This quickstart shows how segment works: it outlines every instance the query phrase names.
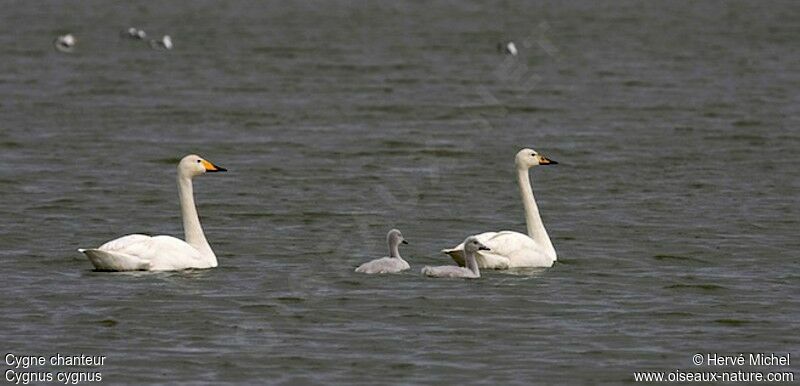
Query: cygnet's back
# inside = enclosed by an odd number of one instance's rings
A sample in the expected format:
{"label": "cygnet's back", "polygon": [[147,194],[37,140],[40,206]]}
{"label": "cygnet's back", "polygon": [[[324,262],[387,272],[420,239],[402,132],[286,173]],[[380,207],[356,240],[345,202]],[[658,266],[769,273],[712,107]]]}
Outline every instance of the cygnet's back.
{"label": "cygnet's back", "polygon": [[391,229],[387,235],[387,241],[389,248],[389,252],[390,256],[377,259],[371,261],[363,264],[354,270],[355,272],[371,274],[396,273],[410,269],[410,265],[399,255],[399,243],[408,244],[398,229]]}
{"label": "cygnet's back", "polygon": [[437,266],[433,267],[429,266],[424,266],[421,272],[424,276],[443,278],[479,278],[480,276],[479,271],[477,274],[467,268],[455,266]]}

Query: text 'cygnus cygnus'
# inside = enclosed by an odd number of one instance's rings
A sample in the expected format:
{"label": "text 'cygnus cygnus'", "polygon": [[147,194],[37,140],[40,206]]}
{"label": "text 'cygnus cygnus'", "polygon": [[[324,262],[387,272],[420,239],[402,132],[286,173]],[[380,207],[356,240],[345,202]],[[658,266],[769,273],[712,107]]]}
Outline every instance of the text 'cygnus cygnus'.
{"label": "text 'cygnus cygnus'", "polygon": [[490,251],[490,248],[484,245],[474,236],[469,236],[462,244],[466,262],[466,267],[450,266],[438,266],[434,267],[426,266],[420,271],[425,276],[441,278],[480,278],[480,270],[475,256],[478,251]]}
{"label": "text 'cygnus cygnus'", "polygon": [[203,233],[194,201],[192,179],[207,172],[219,172],[227,171],[196,155],[187,155],[178,164],[178,183],[180,202],[186,241],[170,236],[149,236],[141,234],[133,234],[112,240],[95,249],[78,249],[87,256],[98,271],[124,271],[139,270],[158,271],[179,270],[193,268],[211,268],[217,266],[217,259]]}
{"label": "text 'cygnus cygnus'", "polygon": [[410,269],[409,264],[400,256],[399,249],[399,244],[409,244],[403,237],[400,231],[396,229],[391,229],[387,235],[387,241],[389,248],[389,257],[385,257],[365,263],[355,269],[355,272],[371,274],[396,273]]}
{"label": "text 'cygnus cygnus'", "polygon": [[[491,251],[478,252],[476,258],[480,268],[501,269],[524,267],[551,267],[557,258],[556,253],[541,219],[533,193],[529,172],[530,168],[540,165],[552,165],[557,163],[531,149],[523,149],[517,153],[515,160],[518,182],[525,213],[528,235],[512,231],[488,232],[475,235],[480,242],[489,247]],[[462,267],[465,263],[462,243],[451,249],[446,249],[442,251],[449,255]]]}

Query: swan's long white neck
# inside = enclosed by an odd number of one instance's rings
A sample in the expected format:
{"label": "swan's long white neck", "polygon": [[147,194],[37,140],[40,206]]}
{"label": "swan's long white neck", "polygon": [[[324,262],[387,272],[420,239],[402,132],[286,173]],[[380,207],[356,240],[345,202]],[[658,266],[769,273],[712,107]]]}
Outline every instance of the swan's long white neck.
{"label": "swan's long white neck", "polygon": [[217,267],[217,259],[206,238],[202,229],[194,201],[192,181],[190,177],[178,173],[178,183],[180,203],[184,230],[185,234],[185,241],[200,252],[210,263],[212,267]]}
{"label": "swan's long white neck", "polygon": [[544,226],[533,193],[529,172],[527,168],[518,166],[517,171],[521,197],[524,207],[528,234],[534,241],[543,246],[554,259],[556,255],[555,250]]}

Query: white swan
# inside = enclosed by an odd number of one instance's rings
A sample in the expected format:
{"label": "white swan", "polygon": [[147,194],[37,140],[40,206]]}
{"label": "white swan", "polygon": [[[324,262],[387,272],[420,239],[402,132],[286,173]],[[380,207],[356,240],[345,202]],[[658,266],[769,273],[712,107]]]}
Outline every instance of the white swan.
{"label": "white swan", "polygon": [[502,43],[498,43],[498,51],[512,56],[516,56],[518,53],[518,51],[514,42],[512,41],[507,41]]}
{"label": "white swan", "polygon": [[159,40],[150,40],[150,42],[151,48],[159,50],[171,50],[173,47],[172,39],[169,35],[165,35]]}
{"label": "white swan", "polygon": [[60,52],[71,53],[74,49],[77,43],[77,39],[71,34],[66,34],[57,37],[53,42],[54,48]]}
{"label": "white swan", "polygon": [[[515,160],[519,187],[525,211],[528,235],[512,231],[488,232],[475,235],[479,241],[489,247],[492,251],[478,252],[477,261],[480,268],[497,269],[503,269],[521,267],[551,267],[557,258],[556,252],[542,222],[532,189],[528,169],[538,165],[552,165],[557,163],[531,149],[523,149],[517,153]],[[441,251],[451,256],[459,265],[464,266],[463,243],[451,249]]]}
{"label": "white swan", "polygon": [[387,235],[387,241],[389,248],[389,257],[385,257],[367,262],[355,269],[355,272],[370,274],[396,273],[410,269],[409,264],[400,256],[399,249],[399,244],[409,244],[403,237],[400,231],[396,229],[391,229]]}
{"label": "white swan", "polygon": [[479,251],[490,251],[490,248],[481,243],[475,236],[470,236],[462,243],[463,247],[463,251],[466,256],[466,268],[455,266],[440,266],[434,267],[426,266],[420,271],[423,275],[431,277],[444,278],[480,278],[480,270],[475,255]]}
{"label": "white swan", "polygon": [[149,236],[141,234],[133,234],[112,240],[95,249],[78,249],[86,255],[98,271],[126,271],[137,270],[158,271],[179,270],[193,268],[211,268],[217,266],[217,258],[205,238],[194,202],[192,180],[196,176],[209,172],[227,171],[196,155],[187,155],[179,163],[177,176],[181,209],[186,241],[170,236]]}

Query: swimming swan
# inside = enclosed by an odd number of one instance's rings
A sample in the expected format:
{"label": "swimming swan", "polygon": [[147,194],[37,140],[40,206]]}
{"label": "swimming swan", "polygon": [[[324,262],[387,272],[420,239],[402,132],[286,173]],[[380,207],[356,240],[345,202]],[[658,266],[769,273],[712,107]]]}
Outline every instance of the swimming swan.
{"label": "swimming swan", "polygon": [[95,249],[78,249],[86,255],[98,271],[127,271],[136,270],[159,271],[179,270],[193,268],[210,268],[218,266],[217,259],[203,233],[194,201],[193,193],[192,178],[208,172],[222,172],[227,171],[196,155],[187,155],[179,163],[177,176],[181,209],[186,241],[173,237],[161,235],[153,237],[141,234],[133,234],[112,240]]}
{"label": "swimming swan", "polygon": [[[523,149],[516,154],[515,161],[519,187],[525,211],[528,235],[512,231],[488,232],[475,235],[479,241],[490,248],[491,252],[478,252],[477,261],[480,268],[497,269],[503,269],[519,267],[551,267],[557,258],[556,252],[542,222],[532,189],[528,169],[540,165],[552,165],[558,163],[530,149]],[[464,266],[463,243],[451,249],[441,251],[451,256],[459,265]]]}
{"label": "swimming swan", "polygon": [[66,34],[57,37],[53,42],[54,48],[61,52],[68,53],[72,53],[77,43],[77,39],[71,34]]}
{"label": "swimming swan", "polygon": [[165,35],[159,40],[150,40],[150,44],[151,48],[158,50],[171,50],[173,47],[173,43],[171,38],[169,35]]}
{"label": "swimming swan", "polygon": [[497,48],[498,46],[498,51],[512,56],[516,56],[518,53],[518,51],[514,42],[512,41],[504,41],[506,42],[498,43]]}
{"label": "swimming swan", "polygon": [[477,251],[490,251],[490,248],[484,245],[474,236],[469,236],[462,244],[466,257],[467,267],[449,266],[440,266],[434,267],[426,266],[420,271],[425,276],[441,278],[480,278],[480,270],[475,255]]}
{"label": "swimming swan", "polygon": [[399,255],[399,244],[409,244],[403,237],[400,231],[396,229],[391,229],[387,235],[387,241],[389,248],[389,257],[385,257],[367,262],[355,269],[355,272],[370,274],[395,273],[410,269],[409,264]]}

